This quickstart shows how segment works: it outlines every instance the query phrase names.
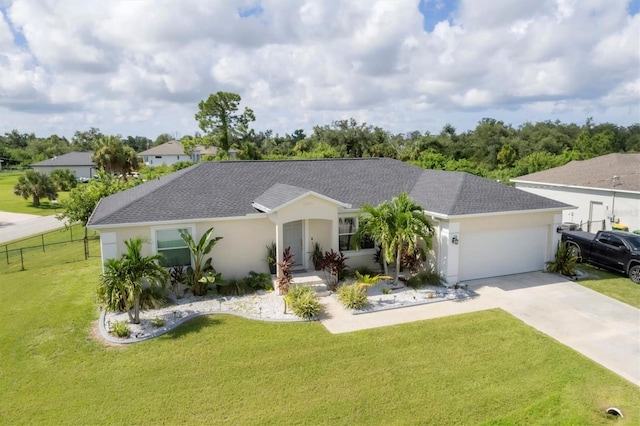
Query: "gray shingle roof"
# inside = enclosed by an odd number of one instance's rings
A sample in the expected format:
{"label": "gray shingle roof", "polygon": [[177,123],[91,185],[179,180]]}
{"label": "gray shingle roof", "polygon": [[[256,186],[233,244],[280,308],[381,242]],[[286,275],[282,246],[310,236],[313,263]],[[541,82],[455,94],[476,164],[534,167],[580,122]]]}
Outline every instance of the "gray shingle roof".
{"label": "gray shingle roof", "polygon": [[257,198],[252,203],[257,210],[269,212],[287,203],[292,201],[301,196],[310,192],[310,190],[291,185],[276,183],[265,191]]}
{"label": "gray shingle roof", "polygon": [[428,211],[447,216],[538,209],[562,209],[570,206],[466,173],[427,170],[392,159],[382,158],[356,159],[205,162],[106,198],[98,206],[89,222],[90,225],[106,225],[145,222],[155,222],[241,216],[257,212],[252,203],[258,199],[271,204],[278,203],[283,194],[284,185],[294,186],[296,197],[309,190],[357,208],[366,203],[376,205],[405,191]]}
{"label": "gray shingle roof", "polygon": [[31,167],[60,167],[83,166],[93,166],[97,165],[91,159],[93,152],[73,152],[62,155],[46,160],[31,164]]}
{"label": "gray shingle roof", "polygon": [[[141,152],[136,155],[141,156],[149,156],[176,155],[174,156],[183,155],[187,155],[181,142],[173,140]],[[199,145],[194,147],[194,151],[198,151],[202,154],[210,154],[215,155],[218,149],[214,147],[206,148]]]}
{"label": "gray shingle roof", "polygon": [[515,182],[532,182],[587,187],[594,188],[624,190],[640,192],[640,153],[614,153],[587,160],[573,161],[563,166],[519,177],[511,180]]}

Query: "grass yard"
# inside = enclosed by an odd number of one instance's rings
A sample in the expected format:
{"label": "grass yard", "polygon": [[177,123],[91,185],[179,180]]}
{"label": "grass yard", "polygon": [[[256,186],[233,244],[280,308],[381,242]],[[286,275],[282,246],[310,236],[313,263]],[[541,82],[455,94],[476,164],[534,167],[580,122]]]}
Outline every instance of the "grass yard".
{"label": "grass yard", "polygon": [[[22,171],[9,171],[0,173],[0,210],[7,212],[40,215],[50,215],[60,213],[61,209],[51,204],[48,199],[41,199],[41,204],[38,208],[33,206],[31,198],[26,200],[23,198],[14,194],[13,189],[17,182],[19,177],[25,173]],[[69,192],[61,192],[57,195],[59,201],[67,199]]]}
{"label": "grass yard", "polygon": [[60,250],[51,255],[58,263],[47,267],[2,275],[0,287],[0,391],[0,424],[9,424],[259,424],[609,424],[616,421],[602,414],[608,406],[618,406],[625,414],[622,424],[640,424],[640,388],[499,310],[491,311],[339,335],[331,335],[318,323],[268,323],[227,316],[201,317],[158,339],[124,347],[107,347],[90,337],[98,315],[93,294],[100,270],[100,259],[63,264]]}
{"label": "grass yard", "polygon": [[640,309],[640,285],[633,283],[628,277],[601,269],[585,264],[580,264],[579,268],[589,274],[589,278],[577,281],[577,283],[596,291],[635,307]]}

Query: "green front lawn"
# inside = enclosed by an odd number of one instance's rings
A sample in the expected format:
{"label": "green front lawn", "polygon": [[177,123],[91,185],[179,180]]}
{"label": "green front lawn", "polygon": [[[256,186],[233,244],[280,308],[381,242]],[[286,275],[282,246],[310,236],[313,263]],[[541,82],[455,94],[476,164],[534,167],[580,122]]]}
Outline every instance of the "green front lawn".
{"label": "green front lawn", "polygon": [[[31,198],[26,200],[23,198],[14,194],[13,189],[17,182],[19,177],[23,175],[24,171],[11,171],[7,172],[0,172],[0,210],[5,212],[20,213],[39,215],[51,215],[63,211],[58,207],[50,203],[48,199],[42,199],[39,207],[33,206]],[[58,195],[58,201],[64,200],[68,198],[68,192],[60,192]]]}
{"label": "green front lawn", "polygon": [[579,284],[640,309],[640,285],[634,283],[628,277],[601,269],[585,264],[580,264],[578,268],[588,273],[590,278],[577,281]]}
{"label": "green front lawn", "polygon": [[624,424],[640,423],[640,389],[618,376],[500,310],[496,310],[332,336],[318,323],[268,323],[220,315],[199,318],[160,338],[126,347],[108,347],[90,337],[98,314],[94,302],[94,291],[100,271],[100,259],[63,264],[60,257],[57,265],[2,275],[0,287],[0,390],[0,424],[220,424],[480,424],[608,424],[612,421],[602,413],[609,405],[621,408],[625,415]]}

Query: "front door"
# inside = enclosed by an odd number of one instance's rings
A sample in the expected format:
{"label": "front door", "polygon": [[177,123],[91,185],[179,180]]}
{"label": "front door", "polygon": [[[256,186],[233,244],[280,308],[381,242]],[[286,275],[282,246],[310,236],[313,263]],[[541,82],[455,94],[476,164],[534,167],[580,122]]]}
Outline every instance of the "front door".
{"label": "front door", "polygon": [[290,251],[294,256],[293,261],[296,266],[303,265],[304,261],[303,242],[303,229],[302,224],[304,223],[300,220],[297,221],[286,223],[283,228],[283,249],[290,246]]}

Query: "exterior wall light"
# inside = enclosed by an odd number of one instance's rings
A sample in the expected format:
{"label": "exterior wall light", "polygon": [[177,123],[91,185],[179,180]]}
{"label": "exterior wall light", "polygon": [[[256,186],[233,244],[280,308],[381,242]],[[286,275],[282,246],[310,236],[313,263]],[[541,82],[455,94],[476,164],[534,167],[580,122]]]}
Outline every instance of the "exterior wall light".
{"label": "exterior wall light", "polygon": [[451,242],[453,245],[457,245],[459,244],[459,240],[457,235],[454,235],[451,240]]}

